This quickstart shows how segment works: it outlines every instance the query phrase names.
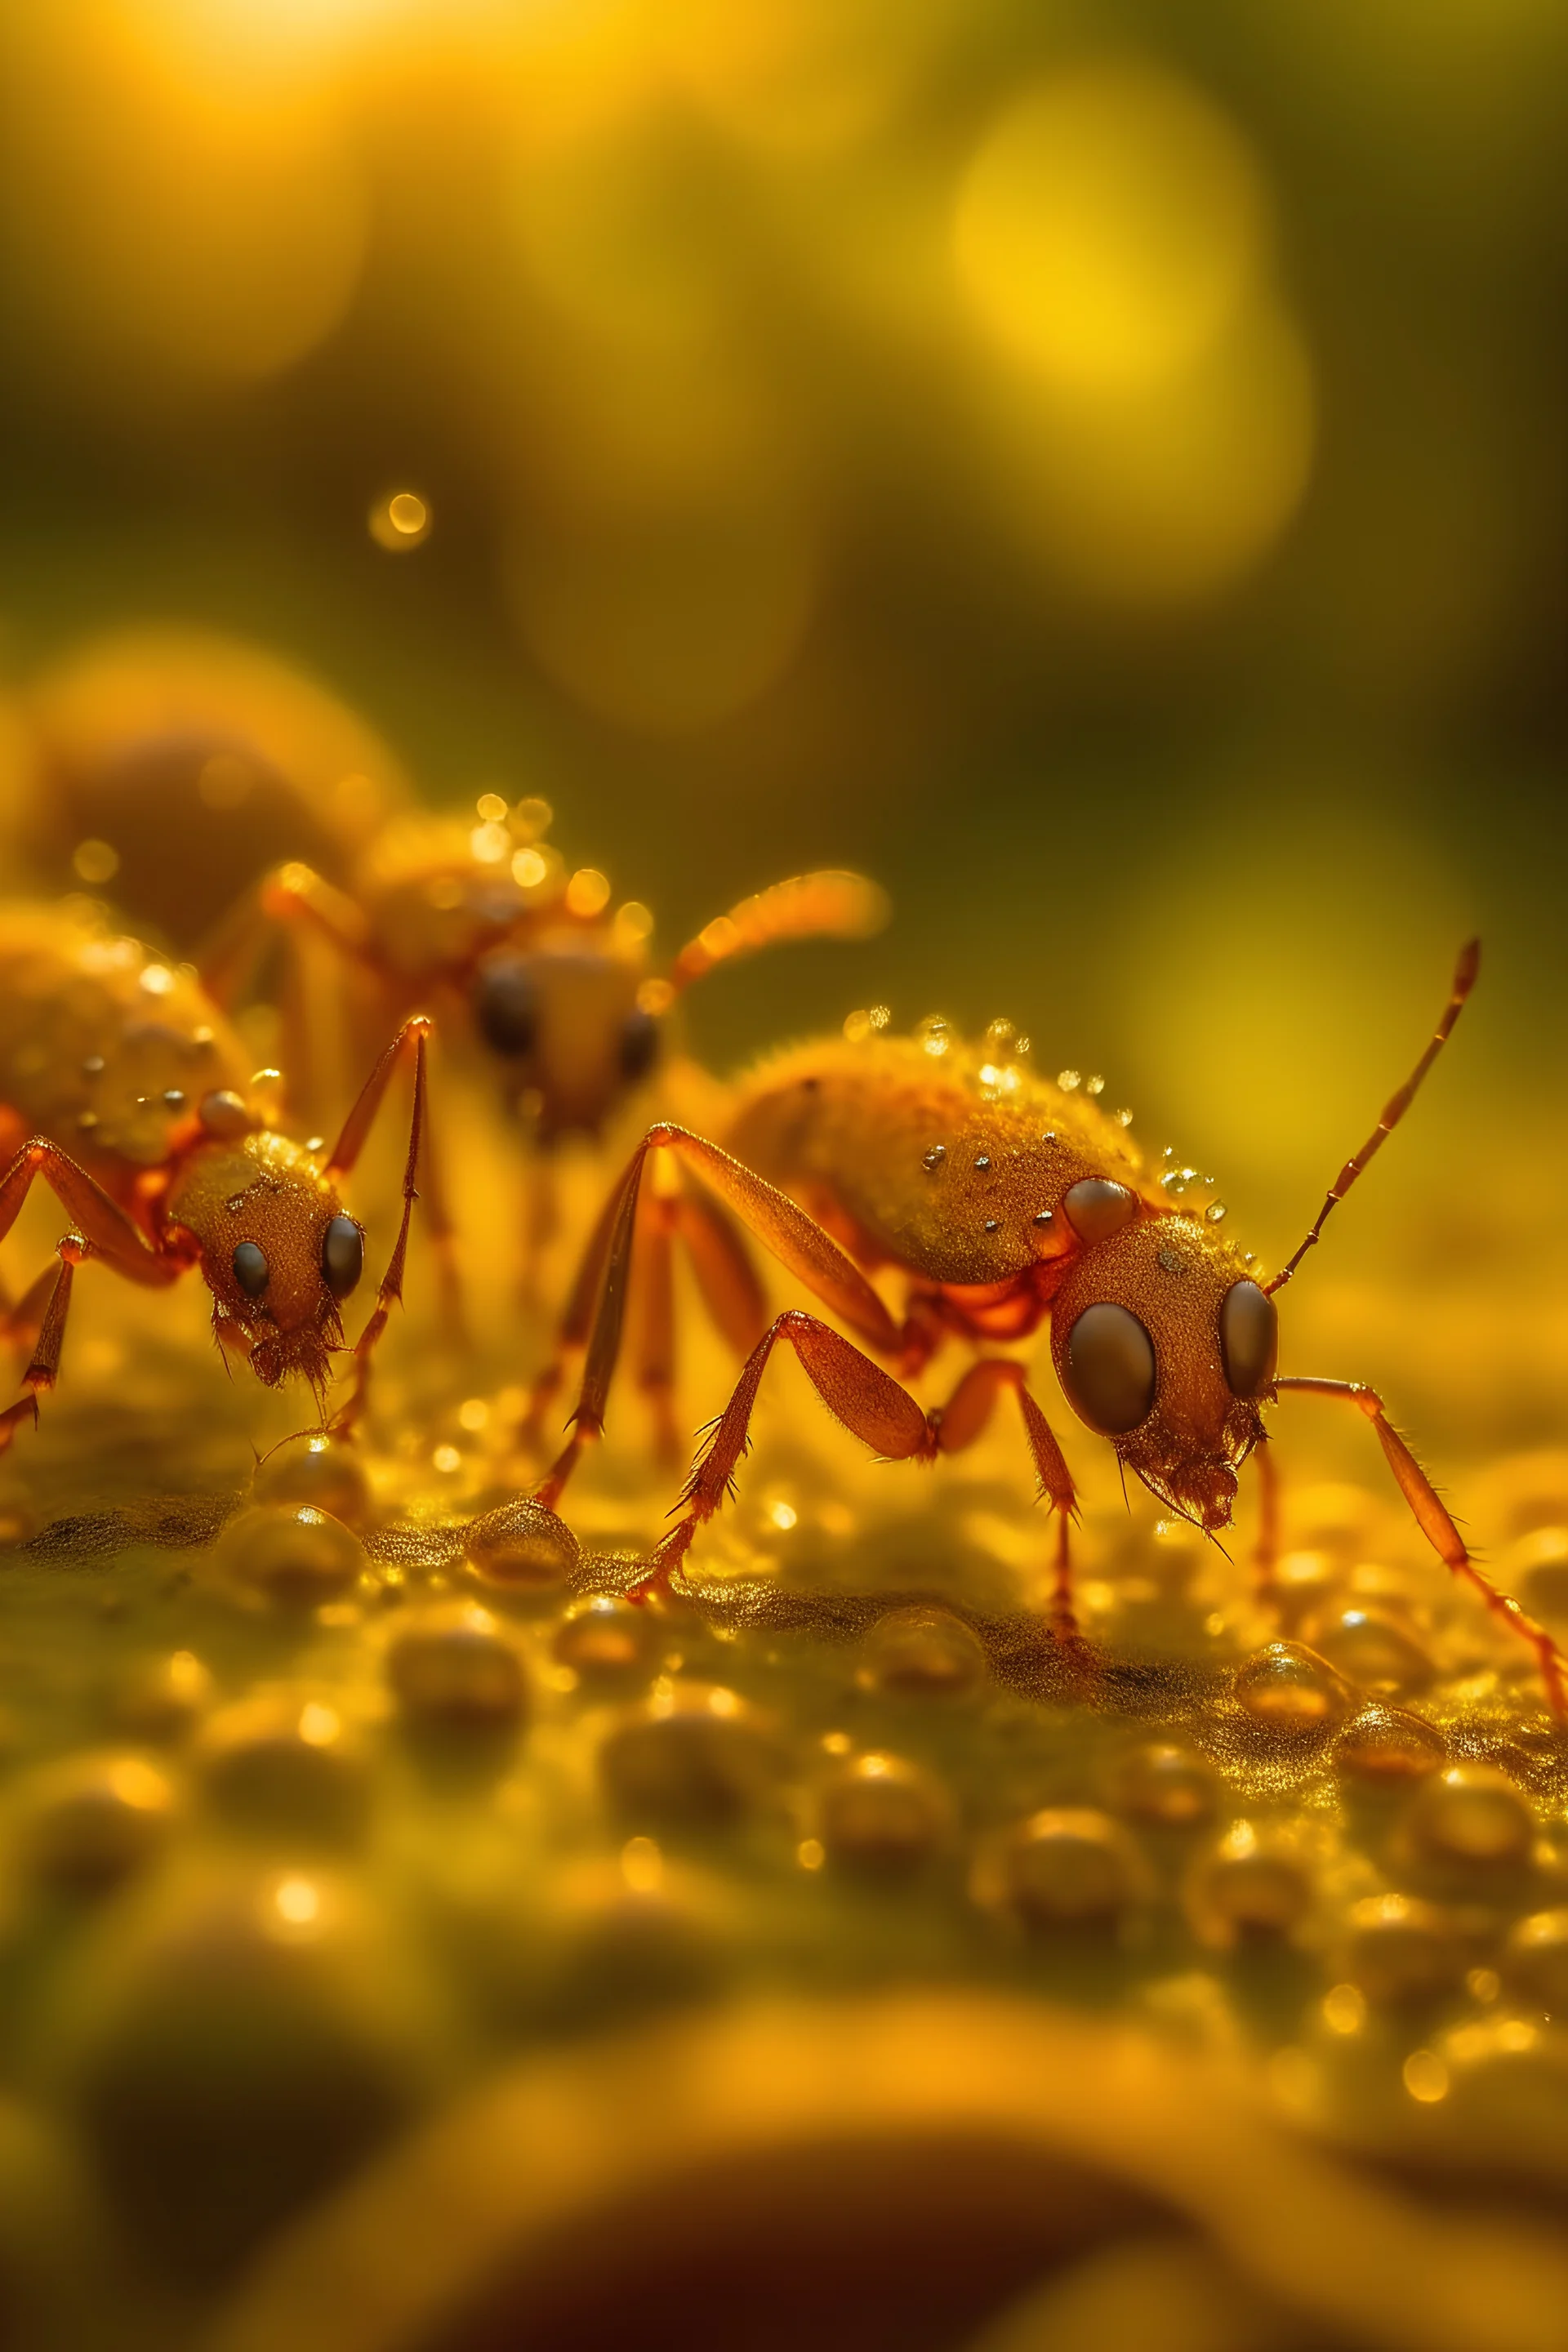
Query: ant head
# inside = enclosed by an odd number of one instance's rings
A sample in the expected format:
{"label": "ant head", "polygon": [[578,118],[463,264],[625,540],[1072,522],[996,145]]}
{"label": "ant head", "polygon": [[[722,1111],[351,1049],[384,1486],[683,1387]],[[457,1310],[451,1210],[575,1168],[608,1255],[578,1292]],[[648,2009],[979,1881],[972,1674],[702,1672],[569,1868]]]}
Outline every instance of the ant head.
{"label": "ant head", "polygon": [[1264,1435],[1258,1403],[1268,1395],[1275,1365],[1277,1319],[1274,1306],[1236,1253],[1190,1218],[1167,1214],[1142,1219],[1073,1260],[1053,1304],[1051,1331],[1057,1373],[1074,1411],[1090,1428],[1112,1440],[1121,1461],[1165,1504],[1210,1531],[1229,1524],[1238,1466]]}
{"label": "ant head", "polygon": [[256,1376],[269,1388],[289,1378],[303,1378],[320,1393],[330,1381],[331,1353],[342,1343],[341,1303],[353,1291],[363,1269],[363,1234],[307,1152],[275,1133],[264,1130],[194,1153],[185,1176],[171,1197],[171,1213],[196,1240],[220,1337],[241,1337]]}
{"label": "ant head", "polygon": [[514,1097],[532,1111],[541,1140],[574,1131],[596,1132],[627,1089],[651,1071],[661,1051],[661,1023],[657,1007],[647,1001],[659,986],[642,982],[640,962],[616,951],[609,940],[565,939],[531,949],[507,943],[483,957],[474,969],[468,999],[478,1034],[504,1066]]}

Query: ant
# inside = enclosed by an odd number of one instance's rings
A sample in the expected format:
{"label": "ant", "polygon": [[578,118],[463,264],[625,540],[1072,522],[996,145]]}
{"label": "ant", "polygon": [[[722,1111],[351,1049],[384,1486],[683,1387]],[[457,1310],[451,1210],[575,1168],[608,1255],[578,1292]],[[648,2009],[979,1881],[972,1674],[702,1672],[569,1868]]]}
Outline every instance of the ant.
{"label": "ant", "polygon": [[[1068,1526],[1076,1512],[1074,1478],[1019,1361],[984,1354],[964,1372],[945,1406],[923,1410],[904,1388],[950,1334],[975,1343],[1020,1341],[1048,1319],[1054,1368],[1072,1411],[1168,1508],[1211,1534],[1230,1525],[1239,1467],[1256,1450],[1264,1490],[1260,1565],[1267,1578],[1277,1545],[1278,1499],[1262,1411],[1288,1391],[1334,1399],[1366,1414],[1415,1521],[1447,1567],[1534,1650],[1552,1711],[1564,1715],[1567,1662],[1548,1633],[1487,1579],[1373,1389],[1361,1382],[1277,1374],[1278,1295],[1321,1237],[1326,1221],[1403,1117],[1458,1019],[1479,971],[1479,942],[1461,951],[1447,1003],[1426,1050],[1334,1181],[1311,1228],[1283,1270],[1265,1284],[1210,1217],[1174,1204],[1186,1171],[1151,1180],[1123,1130],[1068,1071],[1052,1085],[1019,1066],[1027,1044],[996,1024],[978,1055],[933,1020],[910,1039],[886,1035],[886,1011],[853,1018],[845,1039],[800,1046],[763,1067],[742,1089],[721,1146],[668,1122],[650,1127],[606,1203],[563,1319],[556,1359],[536,1389],[536,1410],[561,1381],[565,1354],[587,1349],[569,1441],[538,1490],[546,1504],[557,1502],[584,1446],[600,1436],[622,1335],[635,1240],[653,1290],[668,1297],[669,1254],[683,1204],[641,1194],[647,1160],[663,1154],[708,1190],[864,1343],[863,1349],[813,1314],[793,1309],[768,1322],[760,1286],[737,1240],[727,1259],[694,1252],[700,1285],[724,1334],[750,1351],[727,1407],[713,1424],[642,1588],[667,1590],[699,1529],[722,1505],[747,1445],[752,1412],[773,1349],[787,1343],[832,1414],[886,1459],[930,1461],[972,1444],[1005,1392],[1016,1398],[1041,1491],[1058,1514],[1054,1602],[1064,1626],[1072,1627]],[[904,1277],[905,1312],[896,1318],[867,1276],[884,1268]]]}
{"label": "ant", "polygon": [[[435,1006],[445,1034],[468,1038],[499,1072],[507,1099],[538,1148],[525,1236],[530,1294],[533,1267],[557,1225],[550,1152],[567,1136],[596,1137],[633,1088],[651,1075],[665,1051],[666,1017],[687,987],[719,965],[789,939],[868,937],[887,919],[884,894],[857,874],[821,871],[786,880],[745,899],[704,927],[659,974],[647,969],[652,914],[635,900],[612,910],[610,882],[593,867],[569,871],[546,835],[553,816],[547,802],[529,797],[511,809],[498,793],[480,795],[473,820],[423,815],[389,824],[362,856],[344,890],[297,862],[280,866],[229,917],[203,964],[204,980],[219,1003],[233,1003],[274,926],[327,940],[344,966],[366,982],[380,1013],[398,1017],[416,1000]],[[425,1171],[433,1206],[439,1197],[435,1170]]]}
{"label": "ant", "polygon": [[[426,1117],[426,1017],[409,1018],[376,1062],[331,1150],[291,1140],[269,1124],[268,1098],[278,1073],[247,1078],[244,1048],[187,966],[172,966],[134,939],[112,937],[68,903],[59,908],[20,906],[0,909],[0,1143],[10,1148],[0,1179],[0,1241],[9,1233],[36,1179],[50,1186],[73,1223],[51,1266],[4,1316],[4,1334],[31,1350],[21,1399],[0,1414],[0,1452],[57,1380],[76,1265],[95,1257],[132,1282],[161,1289],[196,1265],[212,1294],[214,1330],[221,1349],[242,1354],[266,1387],[301,1376],[322,1400],[342,1334],[341,1309],[363,1273],[364,1228],[341,1206],[338,1181],[353,1170],[395,1071],[413,1056],[413,1105],[398,1235],[371,1316],[354,1349],[354,1388],[331,1426],[348,1433],[363,1412],[372,1352],[400,1295]],[[69,1134],[77,1158],[52,1137]]]}

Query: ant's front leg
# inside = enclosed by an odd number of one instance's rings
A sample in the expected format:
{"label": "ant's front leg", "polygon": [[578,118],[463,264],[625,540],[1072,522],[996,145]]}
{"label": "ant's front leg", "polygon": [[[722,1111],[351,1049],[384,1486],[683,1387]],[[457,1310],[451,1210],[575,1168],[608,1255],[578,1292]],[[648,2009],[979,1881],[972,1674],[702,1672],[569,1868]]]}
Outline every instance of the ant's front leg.
{"label": "ant's front leg", "polygon": [[1307,1376],[1276,1379],[1274,1390],[1316,1395],[1353,1405],[1370,1419],[1394,1475],[1419,1527],[1451,1572],[1469,1583],[1493,1614],[1534,1651],[1552,1711],[1560,1720],[1568,1715],[1568,1661],[1548,1632],[1531,1618],[1520,1603],[1491,1582],[1476,1562],[1453,1518],[1407,1445],[1389,1422],[1381,1396],[1368,1384]]}
{"label": "ant's front leg", "polygon": [[406,1022],[381,1057],[351,1112],[324,1172],[332,1180],[353,1169],[395,1069],[412,1050],[415,1062],[412,1112],[402,1190],[402,1213],[395,1243],[372,1313],[353,1349],[353,1384],[348,1398],[329,1424],[335,1434],[350,1435],[363,1416],[368,1391],[372,1354],[386,1326],[393,1305],[401,1303],[409,1234],[426,1126],[427,1039],[434,1024],[426,1016],[417,1015]]}

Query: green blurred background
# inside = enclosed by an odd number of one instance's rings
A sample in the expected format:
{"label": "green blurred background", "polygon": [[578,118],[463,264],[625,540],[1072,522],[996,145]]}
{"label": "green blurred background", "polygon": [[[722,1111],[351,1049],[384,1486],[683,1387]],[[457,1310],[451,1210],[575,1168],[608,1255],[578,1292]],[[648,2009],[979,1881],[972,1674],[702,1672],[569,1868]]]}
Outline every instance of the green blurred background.
{"label": "green blurred background", "polygon": [[[5,666],[18,685],[89,631],[152,619],[249,635],[333,686],[390,737],[434,802],[543,793],[564,849],[655,907],[667,949],[740,892],[810,863],[859,863],[893,892],[895,926],[866,949],[793,951],[728,974],[692,1000],[695,1038],[716,1066],[884,998],[897,1017],[1015,1018],[1047,1066],[1103,1070],[1143,1136],[1215,1171],[1245,1236],[1279,1262],[1430,1026],[1460,939],[1484,933],[1484,982],[1427,1098],[1293,1295],[1287,1367],[1399,1380],[1425,1426],[1492,1444],[1555,1434],[1568,1362],[1568,1249],[1559,1234],[1568,975],[1563,906],[1564,136],[1568,15],[1552,0],[1194,0],[1160,9],[1069,0],[89,0],[47,9],[11,0],[0,36],[0,276],[9,331],[0,396]],[[400,537],[386,514],[395,492],[424,500],[430,528]]]}

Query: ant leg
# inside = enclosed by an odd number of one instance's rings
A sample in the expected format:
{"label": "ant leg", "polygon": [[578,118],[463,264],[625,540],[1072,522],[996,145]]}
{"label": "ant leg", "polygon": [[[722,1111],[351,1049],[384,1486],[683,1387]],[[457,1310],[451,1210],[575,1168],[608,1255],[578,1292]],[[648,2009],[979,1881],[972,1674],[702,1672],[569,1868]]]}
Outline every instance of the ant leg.
{"label": "ant leg", "polygon": [[517,1289],[517,1305],[523,1316],[539,1314],[543,1295],[541,1268],[561,1225],[559,1178],[552,1159],[537,1150],[530,1160],[524,1181],[521,1261]]}
{"label": "ant leg", "polygon": [[785,940],[816,937],[866,938],[879,930],[888,920],[888,899],[876,885],[853,873],[824,871],[794,877],[744,899],[710,923],[682,949],[671,966],[667,985],[676,994],[718,965]]}
{"label": "ant leg", "polygon": [[447,1339],[455,1347],[466,1346],[468,1335],[461,1272],[457,1253],[456,1235],[445,1178],[443,1155],[426,1121],[423,1142],[420,1194],[425,1209],[425,1231],[435,1258],[439,1312]]}
{"label": "ant leg", "polygon": [[[738,1216],[742,1223],[788,1269],[881,1352],[897,1353],[900,1332],[885,1305],[843,1250],[800,1206],[709,1140],[668,1122],[650,1128],[631,1158],[601,1218],[594,1246],[603,1248],[603,1274],[570,1440],[537,1492],[537,1498],[553,1509],[584,1447],[602,1434],[607,1397],[620,1352],[641,1181],[649,1153],[668,1149]],[[585,1262],[569,1315],[587,1295]]]}
{"label": "ant leg", "polygon": [[551,1359],[533,1382],[527,1409],[517,1429],[517,1442],[526,1452],[537,1451],[550,1404],[565,1383],[571,1364],[584,1354],[594,1322],[595,1306],[618,1211],[618,1187],[606,1200],[582,1255],[566,1306],[560,1319]]}
{"label": "ant leg", "polygon": [[[716,1328],[742,1358],[748,1355],[768,1326],[766,1294],[737,1230],[718,1205],[683,1190],[673,1200],[676,1228],[688,1255],[705,1308]],[[584,1354],[594,1325],[595,1310],[616,1223],[620,1194],[611,1193],[585,1247],[549,1362],[536,1381],[518,1435],[519,1444],[531,1453],[538,1448],[550,1404],[565,1383],[569,1364]],[[540,1493],[542,1500],[559,1496],[585,1438],[571,1443]]]}
{"label": "ant leg", "polygon": [[0,1338],[22,1353],[29,1354],[35,1349],[58,1276],[58,1264],[51,1264],[46,1267],[19,1301],[7,1298],[0,1322]]}
{"label": "ant leg", "polygon": [[256,890],[247,892],[212,934],[197,965],[203,987],[217,1004],[226,1009],[237,1000],[280,926],[308,926],[351,961],[369,961],[369,928],[356,903],[302,864],[289,862],[266,877]]}
{"label": "ant leg", "polygon": [[731,1398],[697,1461],[684,1494],[685,1515],[656,1548],[647,1585],[664,1588],[679,1567],[699,1528],[717,1512],[731,1489],[734,1473],[748,1446],[750,1423],[762,1378],[775,1345],[782,1339],[790,1345],[821,1399],[842,1425],[888,1460],[932,1459],[941,1447],[934,1416],[928,1416],[906,1390],[858,1348],[816,1318],[798,1309],[780,1314],[748,1359]]}
{"label": "ant leg", "polygon": [[349,1117],[326,1171],[330,1178],[353,1168],[396,1065],[413,1049],[415,1057],[413,1101],[402,1192],[402,1213],[396,1239],[373,1311],[353,1349],[353,1384],[347,1400],[330,1423],[334,1434],[349,1435],[363,1415],[369,1386],[371,1356],[387,1324],[393,1305],[401,1302],[408,1240],[426,1122],[426,1045],[432,1024],[426,1016],[416,1016],[406,1022],[379,1060]]}
{"label": "ant leg", "polygon": [[47,1297],[26,1371],[23,1377],[24,1396],[0,1414],[0,1454],[9,1448],[18,1426],[30,1420],[36,1428],[38,1419],[38,1395],[52,1390],[57,1380],[76,1265],[92,1253],[79,1235],[68,1234],[58,1244],[58,1264],[28,1295],[29,1299],[47,1283]]}
{"label": "ant leg", "polygon": [[48,1139],[35,1137],[20,1148],[0,1177],[0,1241],[9,1233],[35,1181],[41,1179],[53,1191],[90,1250],[127,1277],[151,1287],[163,1287],[185,1270],[185,1259],[158,1247],[96,1181]]}
{"label": "ant leg", "polygon": [[742,1359],[759,1343],[769,1323],[768,1300],[753,1262],[732,1222],[715,1203],[684,1190],[675,1203],[679,1230],[709,1318],[722,1337]]}
{"label": "ant leg", "polygon": [[638,1301],[636,1381],[651,1412],[655,1455],[663,1465],[679,1466],[684,1449],[673,1410],[676,1361],[674,1278],[674,1247],[677,1232],[677,1198],[656,1183],[643,1194],[635,1244]]}
{"label": "ant leg", "polygon": [[99,1255],[126,1277],[151,1287],[163,1287],[180,1276],[187,1261],[173,1253],[158,1250],[94,1180],[47,1139],[34,1138],[17,1151],[0,1178],[0,1240],[9,1233],[36,1179],[47,1183],[79,1229],[58,1244],[59,1269],[45,1302],[43,1282],[34,1285],[8,1318],[13,1334],[31,1337],[32,1318],[37,1317],[31,1362],[24,1377],[25,1397],[0,1415],[0,1452],[8,1446],[20,1422],[37,1417],[37,1394],[55,1383],[75,1266],[89,1255]]}
{"label": "ant leg", "polygon": [[1489,1610],[1534,1650],[1552,1710],[1560,1719],[1568,1714],[1568,1661],[1550,1634],[1531,1618],[1519,1602],[1495,1586],[1476,1563],[1452,1517],[1411,1451],[1388,1421],[1381,1397],[1367,1384],[1312,1377],[1277,1378],[1274,1389],[1318,1395],[1354,1404],[1371,1420],[1394,1475],[1419,1527],[1451,1572],[1471,1584]]}
{"label": "ant leg", "polygon": [[1268,1441],[1266,1437],[1254,1454],[1258,1474],[1259,1508],[1254,1560],[1257,1597],[1271,1607],[1279,1601],[1277,1576],[1280,1531],[1280,1476]]}
{"label": "ant leg", "polygon": [[945,1407],[937,1409],[929,1417],[939,1451],[952,1454],[974,1443],[987,1424],[998,1396],[1009,1389],[1016,1396],[1042,1496],[1047,1497],[1057,1517],[1053,1613],[1064,1630],[1077,1631],[1072,1603],[1069,1528],[1077,1515],[1076,1488],[1060,1445],[1026,1382],[1026,1368],[1009,1358],[984,1359],[966,1370]]}

